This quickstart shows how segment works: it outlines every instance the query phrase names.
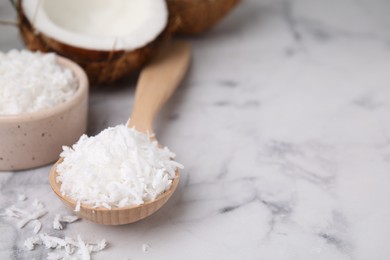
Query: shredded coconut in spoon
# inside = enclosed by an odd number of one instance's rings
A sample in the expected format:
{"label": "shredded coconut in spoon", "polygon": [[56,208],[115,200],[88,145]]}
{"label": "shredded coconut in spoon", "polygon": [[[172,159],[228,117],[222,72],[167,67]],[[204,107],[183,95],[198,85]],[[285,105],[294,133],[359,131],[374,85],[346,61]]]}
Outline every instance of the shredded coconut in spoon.
{"label": "shredded coconut in spoon", "polygon": [[61,189],[62,194],[77,201],[97,207],[104,207],[109,209],[115,207],[123,207],[142,204],[147,201],[153,200],[159,195],[170,188],[177,168],[183,168],[183,166],[172,159],[176,156],[167,148],[159,148],[157,141],[151,141],[148,135],[122,125],[106,129],[94,137],[88,137],[84,135],[71,148],[64,146],[61,155],[64,159],[57,167],[57,182],[61,183]]}

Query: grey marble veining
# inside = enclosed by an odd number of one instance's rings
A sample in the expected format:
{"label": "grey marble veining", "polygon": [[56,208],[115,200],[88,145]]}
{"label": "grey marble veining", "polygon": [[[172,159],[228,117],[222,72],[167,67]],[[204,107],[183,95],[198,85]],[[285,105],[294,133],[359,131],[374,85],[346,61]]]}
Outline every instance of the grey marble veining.
{"label": "grey marble veining", "polygon": [[[155,122],[158,139],[178,154],[177,160],[185,165],[179,189],[165,207],[146,220],[130,225],[118,227],[99,226],[84,220],[71,224],[57,234],[71,236],[82,235],[85,240],[94,241],[105,237],[110,245],[108,249],[95,255],[93,259],[193,259],[330,260],[390,260],[390,188],[390,17],[388,13],[390,1],[384,0],[246,0],[221,24],[204,36],[189,39],[193,45],[193,61],[188,76]],[[50,166],[32,170],[0,174],[0,209],[15,203],[28,206],[35,198],[44,202],[50,213],[42,219],[45,231],[56,234],[50,225],[56,213],[66,214],[66,210],[50,190],[47,177]],[[91,93],[90,106],[89,133],[94,135],[106,127],[126,122],[133,102],[135,79],[130,79],[114,89],[95,90]],[[33,234],[29,228],[18,230],[11,218],[0,218],[0,259],[42,259],[49,251],[41,248],[30,252],[23,249],[23,240]],[[0,27],[0,47],[2,51],[22,46],[14,29]],[[0,2],[0,18],[12,18],[12,11],[7,1]],[[25,193],[29,199],[23,203],[16,200],[19,192]],[[144,253],[140,247],[145,243],[151,246],[150,252]]]}

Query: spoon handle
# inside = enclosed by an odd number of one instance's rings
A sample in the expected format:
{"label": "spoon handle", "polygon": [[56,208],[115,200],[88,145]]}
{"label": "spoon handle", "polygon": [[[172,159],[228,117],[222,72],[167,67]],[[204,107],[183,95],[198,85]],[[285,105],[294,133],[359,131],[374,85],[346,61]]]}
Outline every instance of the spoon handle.
{"label": "spoon handle", "polygon": [[137,84],[133,109],[128,125],[128,127],[135,127],[138,131],[145,132],[153,132],[153,120],[160,109],[170,97],[178,86],[184,75],[189,65],[191,50],[190,44],[182,41],[174,41],[167,44],[160,52],[155,59],[142,70]]}

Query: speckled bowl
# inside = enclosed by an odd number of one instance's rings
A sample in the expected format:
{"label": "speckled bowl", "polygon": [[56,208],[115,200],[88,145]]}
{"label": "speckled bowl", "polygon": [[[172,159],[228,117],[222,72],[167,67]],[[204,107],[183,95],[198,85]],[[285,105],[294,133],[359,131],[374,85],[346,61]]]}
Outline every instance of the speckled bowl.
{"label": "speckled bowl", "polygon": [[86,132],[88,102],[88,81],[85,72],[75,63],[67,59],[59,57],[58,60],[61,65],[70,68],[78,79],[79,83],[79,87],[73,97],[66,102],[57,105],[57,106],[32,113],[8,116],[0,116],[0,170],[18,170],[36,167],[48,164],[57,160],[62,149],[62,145],[71,145],[77,141],[82,134]]}

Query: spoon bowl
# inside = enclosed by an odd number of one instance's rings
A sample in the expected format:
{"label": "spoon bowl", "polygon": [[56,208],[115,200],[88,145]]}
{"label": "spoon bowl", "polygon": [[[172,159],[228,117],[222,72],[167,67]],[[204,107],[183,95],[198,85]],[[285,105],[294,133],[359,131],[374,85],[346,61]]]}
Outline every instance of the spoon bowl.
{"label": "spoon bowl", "polygon": [[[190,45],[185,42],[173,42],[163,48],[153,61],[144,68],[141,73],[137,84],[134,104],[131,118],[128,122],[128,127],[133,127],[137,130],[144,133],[154,133],[152,126],[155,117],[160,109],[174,92],[184,75],[188,67],[190,59]],[[175,191],[179,182],[180,176],[178,168],[174,177],[171,186],[154,200],[145,202],[144,204],[133,206],[108,209],[104,207],[95,207],[81,202],[80,207],[80,211],[73,212],[82,218],[92,221],[99,224],[110,225],[120,225],[132,223],[141,220],[154,213],[164,205]],[[52,168],[49,177],[51,186],[54,192],[69,209],[75,210],[77,202],[61,193],[61,183],[57,181],[57,165],[61,163],[64,158],[60,158]]]}
{"label": "spoon bowl", "polygon": [[108,209],[104,207],[94,207],[90,205],[82,203],[80,205],[80,211],[74,211],[76,207],[77,201],[63,195],[60,190],[61,184],[56,181],[57,175],[56,168],[58,164],[62,162],[62,158],[57,161],[51,170],[49,178],[50,184],[53,191],[68,208],[68,209],[73,210],[75,214],[84,219],[86,219],[99,224],[108,225],[122,225],[136,222],[149,216],[155,212],[163,206],[173,194],[177,187],[179,182],[180,176],[179,170],[176,171],[176,174],[169,189],[158,196],[155,200],[146,202],[144,204],[119,208]]}

